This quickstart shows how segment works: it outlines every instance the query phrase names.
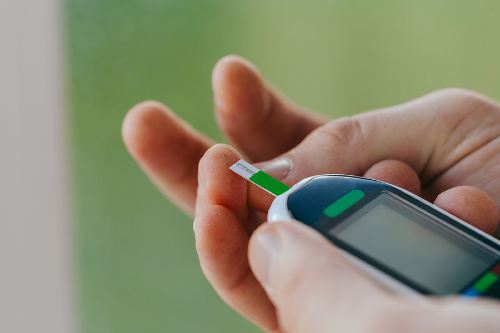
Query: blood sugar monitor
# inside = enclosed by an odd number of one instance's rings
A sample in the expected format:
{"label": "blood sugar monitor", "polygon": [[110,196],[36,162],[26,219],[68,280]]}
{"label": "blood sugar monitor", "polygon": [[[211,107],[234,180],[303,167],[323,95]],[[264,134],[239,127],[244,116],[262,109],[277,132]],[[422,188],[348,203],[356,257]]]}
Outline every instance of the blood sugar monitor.
{"label": "blood sugar monitor", "polygon": [[439,295],[458,294],[469,297],[486,296],[500,298],[500,245],[499,241],[411,193],[395,186],[378,181],[359,177],[340,175],[322,175],[308,178],[300,182],[274,200],[268,214],[268,221],[299,221],[315,229],[337,246],[359,267],[389,288],[403,292]]}

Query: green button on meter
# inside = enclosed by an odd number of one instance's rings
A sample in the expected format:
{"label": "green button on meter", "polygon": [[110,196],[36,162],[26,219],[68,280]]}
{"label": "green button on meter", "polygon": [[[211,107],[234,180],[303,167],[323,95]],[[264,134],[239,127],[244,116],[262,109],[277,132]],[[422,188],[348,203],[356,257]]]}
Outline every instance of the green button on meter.
{"label": "green button on meter", "polygon": [[326,216],[333,218],[337,217],[345,211],[364,198],[365,194],[363,191],[356,189],[352,190],[339,198],[324,209],[323,212]]}

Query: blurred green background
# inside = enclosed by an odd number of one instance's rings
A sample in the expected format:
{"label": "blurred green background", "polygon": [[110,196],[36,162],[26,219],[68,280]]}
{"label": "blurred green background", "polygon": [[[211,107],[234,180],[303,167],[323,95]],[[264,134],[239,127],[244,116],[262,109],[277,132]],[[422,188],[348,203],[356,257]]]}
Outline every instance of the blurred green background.
{"label": "blurred green background", "polygon": [[239,54],[253,61],[269,80],[297,102],[335,117],[402,102],[438,88],[453,86],[467,87],[500,100],[500,19],[500,1],[435,0],[417,1],[355,1],[199,0],[66,0],[67,36],[75,185],[78,247],[81,320],[81,331],[87,333],[170,332],[255,332],[259,331],[233,312],[217,297],[203,277],[197,263],[190,220],[159,194],[127,155],[120,138],[120,123],[127,109],[135,103],[145,99],[155,99],[165,102],[202,132],[221,140],[213,119],[210,80],[212,66],[221,56],[231,53]]}

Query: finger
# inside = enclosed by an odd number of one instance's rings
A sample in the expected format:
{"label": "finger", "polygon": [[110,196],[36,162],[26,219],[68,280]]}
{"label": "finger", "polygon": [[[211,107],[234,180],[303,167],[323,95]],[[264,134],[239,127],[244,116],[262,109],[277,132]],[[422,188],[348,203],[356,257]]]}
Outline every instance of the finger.
{"label": "finger", "polygon": [[500,218],[500,214],[495,202],[487,193],[477,188],[470,186],[459,186],[450,189],[439,194],[434,203],[445,210],[454,215],[476,227],[490,234],[494,234],[496,230]]}
{"label": "finger", "polygon": [[405,163],[395,160],[385,160],[375,164],[368,169],[365,174],[364,177],[378,180],[398,186],[418,195],[420,194],[420,181],[418,176],[412,168]]}
{"label": "finger", "polygon": [[249,247],[249,259],[253,271],[268,293],[276,307],[281,330],[288,332],[369,332],[373,328],[366,326],[365,318],[369,318],[374,309],[378,311],[387,310],[393,303],[388,294],[355,270],[339,251],[320,235],[302,224],[281,222],[270,224],[264,224],[252,236]]}
{"label": "finger", "polygon": [[221,58],[214,68],[212,81],[216,112],[216,117],[222,130],[234,144],[239,149],[252,160],[266,160],[285,152],[295,146],[310,132],[325,122],[323,117],[293,105],[287,101],[265,83],[253,65],[243,58],[234,55]]}
{"label": "finger", "polygon": [[196,197],[197,179],[197,166],[199,160],[212,143],[212,141],[195,130],[160,103],[148,101],[134,106],[128,113],[123,121],[122,130],[123,139],[128,150],[144,171],[161,191],[185,211],[192,214]]}
{"label": "finger", "polygon": [[276,330],[277,324],[273,306],[262,288],[255,278],[249,267],[247,256],[247,247],[249,238],[245,224],[251,216],[247,206],[247,188],[246,181],[227,168],[240,158],[239,154],[226,145],[214,145],[204,156],[200,162],[199,175],[199,186],[196,218],[194,228],[197,250],[203,272],[216,291],[226,302],[243,315],[256,324],[268,331]]}

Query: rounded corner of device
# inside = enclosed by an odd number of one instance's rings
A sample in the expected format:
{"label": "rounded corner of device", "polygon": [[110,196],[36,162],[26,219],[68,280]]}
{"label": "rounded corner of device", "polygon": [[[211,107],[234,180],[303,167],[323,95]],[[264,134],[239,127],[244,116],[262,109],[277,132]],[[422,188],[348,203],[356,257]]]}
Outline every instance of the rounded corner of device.
{"label": "rounded corner of device", "polygon": [[288,193],[285,193],[275,198],[268,211],[268,222],[271,223],[281,221],[285,221],[283,222],[294,220],[287,208]]}
{"label": "rounded corner of device", "polygon": [[272,203],[268,211],[268,216],[267,214],[268,222],[271,223],[280,221],[283,222],[289,222],[294,220],[294,218],[291,214],[287,207],[287,203],[289,195],[303,186],[312,179],[317,176],[311,176],[306,178],[305,178],[293,185],[289,190],[275,198]]}

